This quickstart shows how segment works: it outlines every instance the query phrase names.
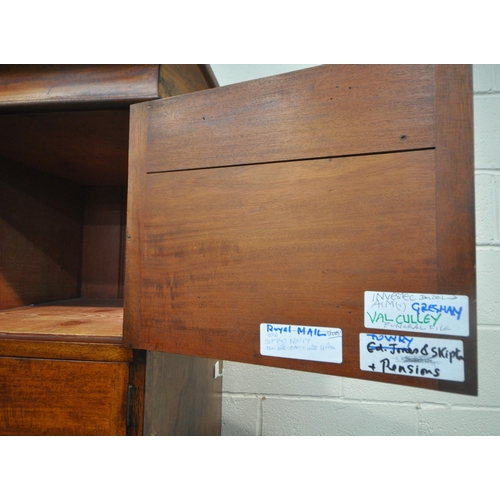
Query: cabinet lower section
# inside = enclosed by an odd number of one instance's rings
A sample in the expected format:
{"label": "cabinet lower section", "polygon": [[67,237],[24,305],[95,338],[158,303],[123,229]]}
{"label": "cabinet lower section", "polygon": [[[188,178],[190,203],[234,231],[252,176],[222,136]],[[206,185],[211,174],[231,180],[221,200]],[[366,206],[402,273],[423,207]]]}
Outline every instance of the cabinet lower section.
{"label": "cabinet lower section", "polygon": [[[135,350],[131,361],[116,361],[32,358],[28,357],[0,357],[0,435],[221,435],[221,380],[213,377],[214,360]],[[41,342],[13,341],[19,352],[19,344],[23,343],[27,355],[36,351]],[[72,346],[76,358],[83,356],[78,351],[81,346],[85,352],[87,346],[76,345]],[[54,353],[57,357],[60,345],[54,343]],[[9,341],[1,340],[0,349]],[[44,346],[46,355],[48,346]]]}
{"label": "cabinet lower section", "polygon": [[121,336],[123,311],[121,301],[75,299],[48,304],[0,311],[0,435],[220,435],[222,378],[214,378],[214,366],[217,360],[158,352],[134,350],[123,347]]}
{"label": "cabinet lower section", "polygon": [[0,388],[1,398],[0,421],[0,433],[5,435],[126,435],[127,390],[129,375],[129,365],[125,363],[57,360],[51,359],[33,359],[17,358],[0,358]]}

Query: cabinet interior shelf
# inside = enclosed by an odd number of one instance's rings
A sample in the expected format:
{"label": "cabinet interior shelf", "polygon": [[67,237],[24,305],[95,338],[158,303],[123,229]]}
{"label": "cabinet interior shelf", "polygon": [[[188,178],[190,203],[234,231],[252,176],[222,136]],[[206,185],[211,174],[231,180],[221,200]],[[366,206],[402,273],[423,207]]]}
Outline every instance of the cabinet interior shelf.
{"label": "cabinet interior shelf", "polygon": [[0,311],[0,336],[19,337],[41,337],[50,336],[61,340],[74,341],[104,341],[112,343],[121,343],[123,324],[123,299],[97,299],[78,298],[4,310]]}

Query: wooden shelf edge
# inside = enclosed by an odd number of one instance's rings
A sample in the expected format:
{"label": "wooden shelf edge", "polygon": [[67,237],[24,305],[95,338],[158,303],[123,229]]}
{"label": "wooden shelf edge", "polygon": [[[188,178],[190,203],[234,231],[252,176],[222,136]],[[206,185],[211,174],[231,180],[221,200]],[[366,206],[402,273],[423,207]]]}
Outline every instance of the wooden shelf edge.
{"label": "wooden shelf edge", "polygon": [[121,345],[122,341],[123,319],[123,301],[119,299],[86,299],[78,298],[5,310],[0,310],[0,337],[13,339],[42,340],[89,343],[103,343]]}

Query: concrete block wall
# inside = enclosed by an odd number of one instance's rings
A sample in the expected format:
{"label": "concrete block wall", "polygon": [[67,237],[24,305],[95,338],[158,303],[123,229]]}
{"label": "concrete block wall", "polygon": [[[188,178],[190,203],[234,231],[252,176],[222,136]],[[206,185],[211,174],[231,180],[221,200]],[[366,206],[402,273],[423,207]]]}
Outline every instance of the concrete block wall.
{"label": "concrete block wall", "polygon": [[[479,397],[463,396],[380,383],[227,362],[224,366],[223,393],[223,435],[243,436],[268,435],[354,435],[365,436],[388,435],[500,435],[500,126],[500,65],[474,65],[475,164],[476,168],[476,216],[478,307],[478,353]],[[212,65],[221,85],[247,80],[302,68],[307,65]]]}

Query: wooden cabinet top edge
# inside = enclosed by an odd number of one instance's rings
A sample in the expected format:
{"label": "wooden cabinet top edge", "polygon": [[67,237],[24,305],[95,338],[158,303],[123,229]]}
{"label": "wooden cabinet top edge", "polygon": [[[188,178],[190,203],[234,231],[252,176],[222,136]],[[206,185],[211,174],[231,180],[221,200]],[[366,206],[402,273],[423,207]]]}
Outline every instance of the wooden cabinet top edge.
{"label": "wooden cabinet top edge", "polygon": [[187,85],[194,90],[199,90],[217,85],[213,72],[205,65],[168,65],[138,64],[126,65],[122,64],[78,65],[0,65],[0,113],[24,111],[90,109],[125,108],[134,103],[157,99],[171,94],[163,95],[161,72],[166,70],[174,75],[170,80],[176,80],[169,87],[182,88]]}

